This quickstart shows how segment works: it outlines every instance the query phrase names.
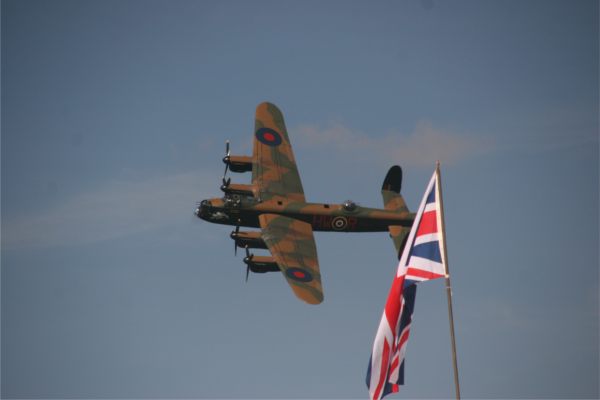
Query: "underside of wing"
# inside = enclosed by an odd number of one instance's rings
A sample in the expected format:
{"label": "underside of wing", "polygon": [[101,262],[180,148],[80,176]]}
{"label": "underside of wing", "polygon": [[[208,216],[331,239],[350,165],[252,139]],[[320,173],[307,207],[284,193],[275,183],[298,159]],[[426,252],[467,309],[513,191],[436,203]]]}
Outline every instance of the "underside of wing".
{"label": "underside of wing", "polygon": [[305,201],[303,189],[292,150],[282,113],[274,104],[264,102],[258,105],[256,112],[253,154],[252,183],[256,191],[255,195],[262,200],[269,200],[275,197],[283,197],[293,201]]}
{"label": "underside of wing", "polygon": [[274,214],[261,214],[259,218],[263,239],[289,284],[297,297],[310,304],[320,304],[323,300],[323,293],[315,243],[313,232],[310,224],[287,217]]}

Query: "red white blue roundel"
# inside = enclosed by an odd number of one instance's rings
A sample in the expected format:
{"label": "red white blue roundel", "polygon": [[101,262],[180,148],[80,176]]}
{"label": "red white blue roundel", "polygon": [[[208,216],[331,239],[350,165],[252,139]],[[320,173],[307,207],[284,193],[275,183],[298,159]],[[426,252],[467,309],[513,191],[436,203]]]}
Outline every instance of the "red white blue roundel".
{"label": "red white blue roundel", "polygon": [[280,134],[276,131],[270,128],[261,128],[256,131],[255,135],[258,141],[269,146],[279,146],[282,142],[282,138]]}
{"label": "red white blue roundel", "polygon": [[285,272],[288,278],[298,281],[303,282],[309,282],[313,280],[313,278],[311,274],[306,270],[300,268],[294,267],[290,267]]}
{"label": "red white blue roundel", "polygon": [[346,229],[348,225],[348,221],[346,217],[340,216],[333,218],[331,225],[333,229],[339,231],[344,230]]}

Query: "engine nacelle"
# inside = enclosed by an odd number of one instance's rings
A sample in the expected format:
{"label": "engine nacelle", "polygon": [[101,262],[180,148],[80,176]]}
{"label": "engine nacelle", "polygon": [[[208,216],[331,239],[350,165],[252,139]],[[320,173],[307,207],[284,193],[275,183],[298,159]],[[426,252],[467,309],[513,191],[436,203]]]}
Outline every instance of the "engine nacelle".
{"label": "engine nacelle", "polygon": [[251,171],[252,169],[252,157],[246,156],[241,156],[227,155],[223,158],[223,162],[228,165],[229,170],[239,173]]}
{"label": "engine nacelle", "polygon": [[269,256],[259,256],[249,255],[244,258],[244,263],[246,263],[251,271],[257,273],[275,272],[280,270],[278,266],[273,257]]}
{"label": "engine nacelle", "polygon": [[221,186],[221,189],[224,193],[234,195],[253,196],[253,186],[246,184],[236,184],[226,183]]}
{"label": "engine nacelle", "polygon": [[241,231],[237,230],[231,232],[230,236],[235,242],[237,246],[243,248],[247,247],[250,248],[254,248],[267,249],[267,246],[261,236],[261,233],[257,231]]}

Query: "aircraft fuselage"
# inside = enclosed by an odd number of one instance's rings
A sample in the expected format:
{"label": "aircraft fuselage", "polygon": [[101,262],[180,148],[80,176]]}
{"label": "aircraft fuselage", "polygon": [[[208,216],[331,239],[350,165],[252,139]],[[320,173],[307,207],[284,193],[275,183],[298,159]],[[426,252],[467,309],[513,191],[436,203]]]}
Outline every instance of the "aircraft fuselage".
{"label": "aircraft fuselage", "polygon": [[272,199],[264,201],[258,201],[252,197],[238,196],[226,196],[222,198],[215,198],[202,201],[194,213],[200,218],[213,223],[236,226],[259,228],[258,215],[263,214],[278,214],[309,223],[314,231],[361,232],[379,232],[388,231],[388,226],[401,226],[410,227],[414,219],[414,213],[400,213],[383,209],[361,207],[350,201],[340,204],[314,203]]}

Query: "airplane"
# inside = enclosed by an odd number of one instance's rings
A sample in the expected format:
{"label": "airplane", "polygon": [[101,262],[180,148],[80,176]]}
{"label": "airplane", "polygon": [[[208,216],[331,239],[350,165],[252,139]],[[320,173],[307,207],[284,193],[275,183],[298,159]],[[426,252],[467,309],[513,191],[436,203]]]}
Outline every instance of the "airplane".
{"label": "airplane", "polygon": [[[225,169],[221,189],[224,193],[223,197],[203,200],[197,205],[195,216],[208,222],[236,226],[229,236],[234,240],[234,252],[239,247],[245,249],[246,282],[250,271],[260,273],[281,271],[297,297],[309,304],[320,304],[324,297],[313,231],[348,232],[389,232],[398,253],[400,253],[416,215],[409,211],[401,194],[402,171],[399,166],[391,166],[384,180],[381,191],[384,204],[384,209],[362,207],[349,200],[340,204],[306,202],[301,181],[282,113],[274,104],[265,102],[258,105],[256,111],[253,150],[252,156],[231,155],[228,140],[224,157]],[[252,172],[251,184],[234,184],[226,176],[228,171],[237,173]],[[252,254],[249,249],[267,249],[271,256],[260,256]],[[239,227],[261,228],[257,231],[241,231]]]}

